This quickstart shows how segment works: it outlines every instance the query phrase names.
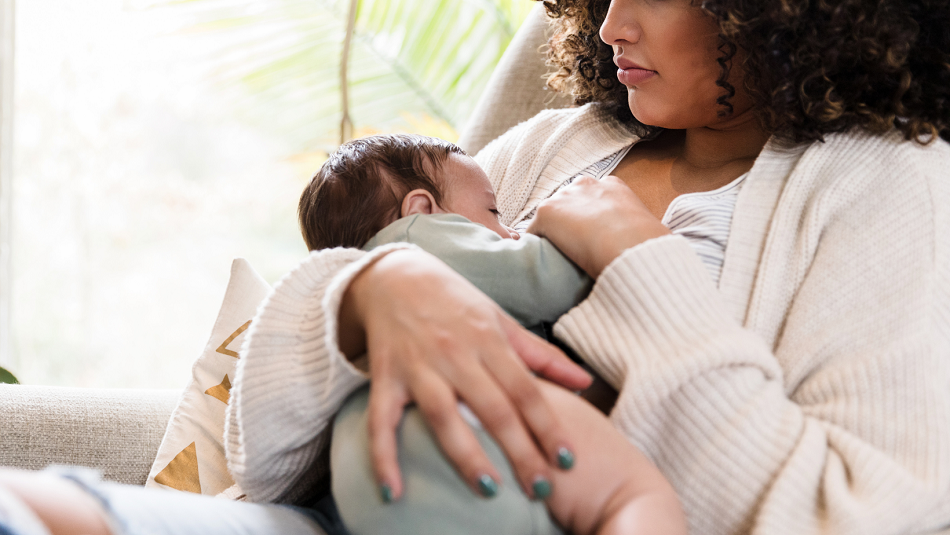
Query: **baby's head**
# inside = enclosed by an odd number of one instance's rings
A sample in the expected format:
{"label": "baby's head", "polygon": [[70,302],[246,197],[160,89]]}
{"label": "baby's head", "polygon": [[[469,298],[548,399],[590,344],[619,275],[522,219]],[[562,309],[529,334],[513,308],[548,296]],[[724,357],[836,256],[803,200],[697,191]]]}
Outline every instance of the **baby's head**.
{"label": "baby's head", "polygon": [[372,136],[351,141],[339,147],[311,180],[302,193],[298,208],[299,222],[304,239],[310,250],[332,247],[361,247],[383,228],[400,218],[415,214],[455,213],[488,227],[503,238],[516,237],[516,233],[500,224],[493,190],[485,173],[460,147],[443,140],[417,135],[395,134]]}

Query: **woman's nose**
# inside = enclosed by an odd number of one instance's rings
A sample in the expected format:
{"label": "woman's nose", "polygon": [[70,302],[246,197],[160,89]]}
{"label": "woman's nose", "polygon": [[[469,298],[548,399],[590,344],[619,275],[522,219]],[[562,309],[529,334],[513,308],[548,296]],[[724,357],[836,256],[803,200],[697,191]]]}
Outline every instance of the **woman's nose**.
{"label": "woman's nose", "polygon": [[608,11],[599,31],[600,37],[604,43],[614,46],[637,42],[640,38],[641,29],[635,19],[631,4],[637,0],[611,0]]}

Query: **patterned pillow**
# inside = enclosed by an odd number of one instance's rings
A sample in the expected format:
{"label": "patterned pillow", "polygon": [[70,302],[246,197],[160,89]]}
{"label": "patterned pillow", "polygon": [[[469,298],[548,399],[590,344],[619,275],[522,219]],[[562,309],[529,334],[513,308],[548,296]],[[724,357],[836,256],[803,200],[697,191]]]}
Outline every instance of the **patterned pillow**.
{"label": "patterned pillow", "polygon": [[232,262],[230,279],[223,302],[207,345],[193,366],[191,382],[183,393],[171,417],[145,486],[149,487],[168,488],[195,493],[216,495],[230,488],[234,483],[227,469],[223,443],[225,415],[231,383],[239,356],[238,351],[258,306],[271,291],[271,287],[244,259],[238,258]]}

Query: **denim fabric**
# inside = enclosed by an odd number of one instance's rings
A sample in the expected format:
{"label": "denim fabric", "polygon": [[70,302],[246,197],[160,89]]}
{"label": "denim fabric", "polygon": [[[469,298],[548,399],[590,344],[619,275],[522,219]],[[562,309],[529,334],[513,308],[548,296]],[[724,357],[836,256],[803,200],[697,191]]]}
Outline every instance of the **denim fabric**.
{"label": "denim fabric", "polygon": [[[50,470],[64,478],[73,481],[101,503],[107,512],[114,535],[347,535],[332,500],[320,500],[311,508],[280,505],[254,504],[182,492],[153,489],[101,481],[98,472],[83,468],[57,467]],[[0,535],[25,535],[11,529],[0,521]]]}
{"label": "denim fabric", "polygon": [[0,535],[51,535],[41,521],[33,512],[19,497],[8,491],[4,487],[0,487]]}

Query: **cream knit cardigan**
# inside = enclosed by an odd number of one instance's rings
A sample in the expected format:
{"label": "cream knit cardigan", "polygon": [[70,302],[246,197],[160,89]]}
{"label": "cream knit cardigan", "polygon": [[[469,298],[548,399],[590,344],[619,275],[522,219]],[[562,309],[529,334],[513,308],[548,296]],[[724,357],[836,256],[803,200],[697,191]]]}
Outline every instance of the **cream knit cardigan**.
{"label": "cream knit cardigan", "polygon": [[[895,133],[884,136],[857,133],[828,136],[826,142],[791,147],[770,141],[754,164],[738,199],[718,289],[685,239],[671,236],[648,241],[623,253],[600,276],[589,298],[561,318],[554,331],[622,393],[610,417],[615,426],[658,465],[679,493],[693,533],[883,534],[935,532],[950,526],[950,146],[941,140],[926,146],[904,141]],[[368,252],[344,249],[315,252],[281,282],[259,311],[240,361],[228,411],[226,438],[229,468],[248,496],[255,501],[292,500],[324,473],[318,458],[327,445],[327,425],[345,397],[366,380],[336,348],[336,314],[347,283],[371,260],[404,244]],[[489,145],[477,158],[495,185],[504,222],[514,223],[537,204],[527,202],[535,188],[560,181],[638,139],[594,106],[543,112]]]}

